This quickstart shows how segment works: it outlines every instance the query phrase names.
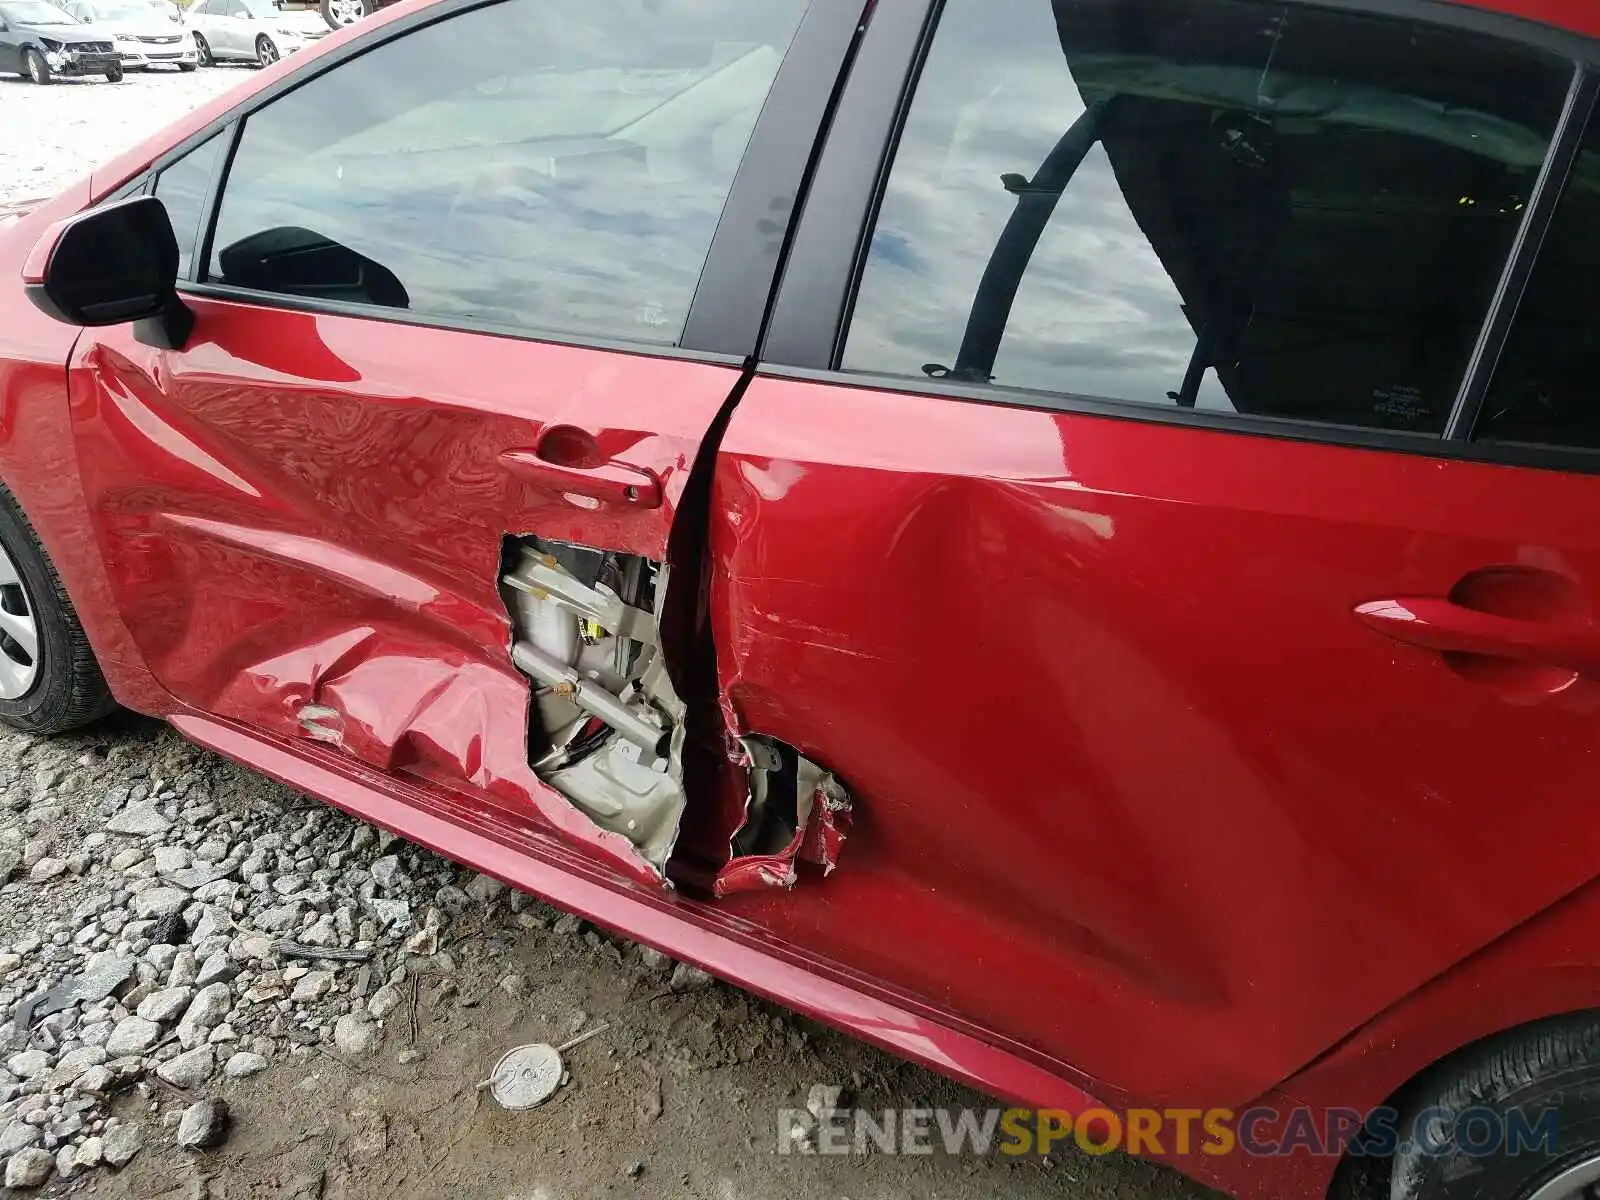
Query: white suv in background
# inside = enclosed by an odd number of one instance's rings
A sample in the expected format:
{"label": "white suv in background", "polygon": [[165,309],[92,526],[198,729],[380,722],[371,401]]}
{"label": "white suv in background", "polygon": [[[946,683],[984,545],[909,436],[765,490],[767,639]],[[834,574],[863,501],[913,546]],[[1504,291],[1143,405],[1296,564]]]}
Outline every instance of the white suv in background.
{"label": "white suv in background", "polygon": [[187,21],[201,66],[224,60],[255,61],[264,67],[331,31],[318,14],[311,11],[285,11],[270,0],[202,0],[188,10]]}

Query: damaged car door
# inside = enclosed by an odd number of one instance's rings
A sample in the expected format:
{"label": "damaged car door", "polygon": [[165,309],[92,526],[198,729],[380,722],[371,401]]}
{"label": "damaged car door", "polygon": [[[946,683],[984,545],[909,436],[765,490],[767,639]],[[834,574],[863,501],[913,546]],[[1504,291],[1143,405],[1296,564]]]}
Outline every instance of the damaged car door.
{"label": "damaged car door", "polygon": [[[785,219],[769,195],[725,237],[716,233],[775,79],[807,11],[807,0],[503,0],[443,5],[392,23],[271,89],[227,126],[201,168],[182,157],[158,168],[155,195],[169,172],[210,173],[211,222],[177,230],[194,267],[179,289],[193,330],[88,329],[70,362],[73,418],[89,511],[120,605],[151,668],[182,707],[239,721],[571,841],[636,880],[660,884],[685,804],[679,756],[685,730],[660,627],[675,593],[692,602],[673,575],[668,543],[695,457],[741,378]],[[713,298],[732,318],[700,318],[698,281],[719,271],[747,281]],[[758,163],[754,194],[799,183],[797,167]],[[827,96],[833,75],[811,60],[790,90]],[[825,21],[836,74],[854,19]],[[707,261],[717,245],[756,246],[758,263]],[[815,125],[789,138],[808,150]],[[808,108],[789,95],[782,118]]]}
{"label": "damaged car door", "polygon": [[[944,0],[924,47],[925,3],[880,0],[855,62],[797,229],[758,370],[719,443],[711,535],[717,664],[732,728],[778,736],[848,779],[858,811],[848,861],[801,906],[768,891],[730,898],[732,911],[791,943],[972,1021],[1107,1095],[1168,1103],[1242,1103],[1285,1078],[1375,1013],[1594,876],[1600,832],[1586,815],[1597,763],[1592,608],[1600,590],[1600,510],[1590,457],[1568,472],[1518,466],[1554,453],[1472,442],[1471,407],[1496,363],[1507,279],[1542,238],[1524,223],[1548,209],[1590,111],[1571,60],[1508,27],[1492,36],[1452,5],[1424,20],[1268,0]],[[1587,151],[1572,166],[1570,239],[1546,251],[1575,281],[1531,310],[1560,333],[1500,361],[1504,397],[1482,410],[1506,441],[1594,437],[1582,254],[1597,163]],[[900,92],[871,81],[917,77],[902,121]]]}

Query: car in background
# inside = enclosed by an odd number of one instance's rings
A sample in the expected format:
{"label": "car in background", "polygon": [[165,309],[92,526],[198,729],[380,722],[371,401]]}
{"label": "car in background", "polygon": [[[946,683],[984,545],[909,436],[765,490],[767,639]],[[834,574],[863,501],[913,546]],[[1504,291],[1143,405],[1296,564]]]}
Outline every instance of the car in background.
{"label": "car in background", "polygon": [[111,34],[123,67],[127,69],[140,69],[158,65],[175,66],[186,73],[198,67],[198,54],[194,43],[187,35],[181,24],[163,16],[142,0],[64,0],[62,7],[69,14]]}
{"label": "car in background", "polygon": [[122,80],[123,68],[110,33],[87,24],[45,0],[8,0],[0,5],[0,73],[18,73],[43,86],[58,78],[103,75],[110,83]]}
{"label": "car in background", "polygon": [[209,65],[222,61],[252,61],[265,67],[328,33],[328,27],[312,13],[287,11],[268,0],[203,0],[188,11],[187,21],[200,65]]}

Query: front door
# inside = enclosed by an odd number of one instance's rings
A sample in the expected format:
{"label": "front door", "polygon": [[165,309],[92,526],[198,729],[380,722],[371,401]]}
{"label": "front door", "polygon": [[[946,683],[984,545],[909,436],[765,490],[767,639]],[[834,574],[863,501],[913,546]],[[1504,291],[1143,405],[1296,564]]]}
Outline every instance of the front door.
{"label": "front door", "polygon": [[[565,835],[634,877],[660,882],[669,844],[587,792],[584,812],[549,787],[533,765],[580,739],[584,749],[641,719],[671,726],[671,707],[638,699],[653,684],[636,678],[660,641],[649,625],[661,609],[672,520],[700,444],[740,377],[740,363],[678,350],[716,225],[768,89],[805,6],[627,0],[502,0],[397,35],[243,117],[209,237],[201,237],[184,299],[196,319],[180,350],[163,349],[136,329],[91,330],[79,341],[69,376],[87,502],[120,601],[153,672],[180,702],[290,739],[319,741],[374,768],[459,793]],[[178,224],[196,221],[183,159],[154,181]],[[573,682],[541,680],[530,731],[529,680],[512,664],[512,644],[529,673],[556,657]],[[567,588],[584,624],[528,580]],[[625,624],[639,643],[598,661]],[[193,152],[219,164],[227,132]],[[614,603],[607,629],[582,604]]]}
{"label": "front door", "polygon": [[[761,370],[736,409],[720,451],[713,502],[718,664],[736,726],[761,728],[830,763],[855,794],[856,830],[845,862],[803,912],[760,895],[731,899],[742,916],[1089,1078],[1097,1096],[1237,1105],[1283,1079],[1378,1011],[1596,875],[1600,842],[1591,807],[1600,781],[1600,489],[1587,473],[1497,465],[1496,458],[1594,469],[1593,152],[1585,153],[1490,387],[1502,326],[1486,322],[1524,222],[1545,223],[1583,117],[1569,61],[1486,33],[1295,4],[1134,0],[947,0],[880,200],[855,165],[895,118],[851,79],[797,236]],[[908,5],[883,3],[856,64],[862,78],[895,62],[886,23]],[[876,213],[857,284],[857,221]]]}

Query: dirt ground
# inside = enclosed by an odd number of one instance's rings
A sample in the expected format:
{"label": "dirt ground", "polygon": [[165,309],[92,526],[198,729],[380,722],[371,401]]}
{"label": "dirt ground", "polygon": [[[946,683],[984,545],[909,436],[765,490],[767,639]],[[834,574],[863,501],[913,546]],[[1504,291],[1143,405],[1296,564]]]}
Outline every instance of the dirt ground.
{"label": "dirt ground", "polygon": [[[405,970],[399,1006],[380,1023],[376,1048],[351,1058],[328,1032],[332,1012],[364,1010],[373,981],[357,983],[348,964],[327,999],[291,1014],[305,1025],[259,1022],[243,999],[229,1019],[272,1056],[269,1069],[246,1079],[215,1076],[189,1089],[174,1088],[151,1069],[109,1100],[109,1113],[145,1129],[144,1149],[117,1173],[98,1169],[46,1183],[42,1193],[139,1198],[334,1198],[450,1197],[465,1200],[555,1200],[624,1195],[750,1200],[828,1197],[843,1200],[987,1200],[991,1197],[1159,1200],[1211,1195],[1170,1171],[1117,1154],[1093,1158],[1071,1150],[1051,1161],[892,1155],[806,1156],[779,1153],[779,1110],[803,1108],[815,1084],[844,1086],[862,1108],[991,1105],[986,1098],[718,982],[675,979],[671,963],[538,903],[506,894],[487,904],[461,905],[444,921],[432,956],[390,951]],[[300,861],[353,863],[365,833],[357,822],[186,743],[159,723],[121,715],[79,735],[45,740],[0,733],[0,840],[25,832],[29,845],[81,846],[107,824],[106,803],[178,780],[174,827],[149,843],[177,845],[230,829],[238,845],[301,821],[315,830]],[[80,926],[84,900],[122,887],[103,861],[123,840],[92,848],[87,869],[39,883],[23,877],[0,888],[0,939],[6,950],[32,932],[59,946]],[[566,1053],[568,1082],[541,1108],[506,1112],[478,1087],[507,1048],[530,1041],[560,1042],[604,1023],[604,1031]],[[398,840],[361,851],[398,857],[404,872],[392,891],[421,906],[436,883],[441,901],[471,883],[471,873]],[[230,1134],[214,1151],[181,1150],[174,1139],[178,1116],[201,1096],[225,1098],[234,1113]],[[241,933],[259,909],[242,900],[235,903]],[[10,1011],[20,990],[11,979],[0,994]]]}

